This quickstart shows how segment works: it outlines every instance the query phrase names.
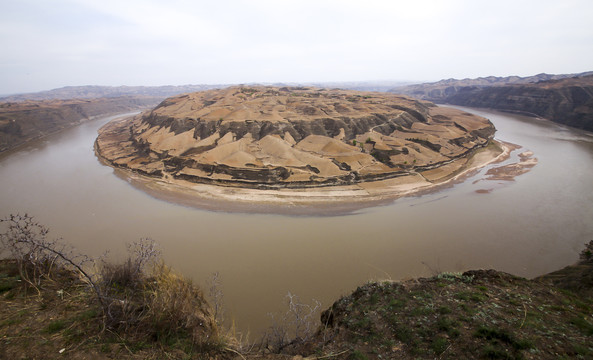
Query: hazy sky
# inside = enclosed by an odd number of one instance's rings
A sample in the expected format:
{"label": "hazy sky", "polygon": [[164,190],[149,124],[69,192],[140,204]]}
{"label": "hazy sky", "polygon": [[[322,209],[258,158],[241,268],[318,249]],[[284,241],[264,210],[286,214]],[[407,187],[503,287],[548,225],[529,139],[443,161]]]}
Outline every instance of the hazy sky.
{"label": "hazy sky", "polygon": [[485,76],[530,75],[541,73],[572,73],[593,70],[593,0],[522,1],[480,0],[435,1],[315,0],[207,0],[0,0],[0,94],[36,91],[71,85],[160,85],[280,82],[391,80],[434,81],[444,78],[459,78]]}

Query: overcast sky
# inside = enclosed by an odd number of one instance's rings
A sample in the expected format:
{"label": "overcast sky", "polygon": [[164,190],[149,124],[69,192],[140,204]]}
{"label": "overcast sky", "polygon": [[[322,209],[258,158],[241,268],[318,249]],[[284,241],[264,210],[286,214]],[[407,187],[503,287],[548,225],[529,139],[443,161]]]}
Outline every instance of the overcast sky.
{"label": "overcast sky", "polygon": [[434,81],[446,78],[460,78],[484,76],[533,75],[539,73],[573,73],[593,70],[593,0],[524,1],[520,0],[395,1],[355,0],[230,0],[0,0],[0,94],[37,91],[73,85],[165,85],[267,82],[356,81],[379,80]]}

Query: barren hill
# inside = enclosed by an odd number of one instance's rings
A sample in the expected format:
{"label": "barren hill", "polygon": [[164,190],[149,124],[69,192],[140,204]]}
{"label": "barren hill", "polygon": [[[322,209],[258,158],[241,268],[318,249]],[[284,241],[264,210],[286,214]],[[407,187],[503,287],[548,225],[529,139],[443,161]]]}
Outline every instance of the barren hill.
{"label": "barren hill", "polygon": [[494,126],[486,119],[453,109],[437,107],[433,104],[390,94],[297,87],[233,87],[224,89],[192,93],[166,99],[153,110],[123,122],[110,123],[100,130],[95,146],[99,155],[112,165],[166,180],[178,179],[198,183],[255,188],[300,188],[350,184],[399,177],[422,171],[425,178],[435,179],[449,175],[461,167],[473,151],[488,144],[495,131]]}
{"label": "barren hill", "polygon": [[545,118],[558,123],[593,132],[593,72],[568,75],[552,75],[542,74],[531,77],[522,78],[516,77],[498,78],[494,77],[459,80],[444,80],[434,83],[422,84],[396,88],[390,91],[397,93],[406,94],[421,99],[443,103],[467,106],[490,108],[506,111],[518,112]]}

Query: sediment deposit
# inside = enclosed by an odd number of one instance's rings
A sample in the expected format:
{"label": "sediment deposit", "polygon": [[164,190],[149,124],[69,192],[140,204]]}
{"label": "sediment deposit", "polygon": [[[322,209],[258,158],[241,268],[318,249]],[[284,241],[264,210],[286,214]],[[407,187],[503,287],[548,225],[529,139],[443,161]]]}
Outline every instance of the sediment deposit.
{"label": "sediment deposit", "polygon": [[373,188],[382,181],[397,180],[408,187],[410,182],[436,183],[450,178],[468,166],[471,156],[491,143],[496,128],[487,119],[454,109],[438,107],[431,103],[391,94],[309,88],[247,87],[233,87],[224,89],[192,93],[166,99],[153,110],[123,121],[109,123],[101,129],[96,142],[96,150],[99,156],[110,165],[171,183],[222,185],[226,187],[273,190],[299,189],[370,184],[367,188]]}

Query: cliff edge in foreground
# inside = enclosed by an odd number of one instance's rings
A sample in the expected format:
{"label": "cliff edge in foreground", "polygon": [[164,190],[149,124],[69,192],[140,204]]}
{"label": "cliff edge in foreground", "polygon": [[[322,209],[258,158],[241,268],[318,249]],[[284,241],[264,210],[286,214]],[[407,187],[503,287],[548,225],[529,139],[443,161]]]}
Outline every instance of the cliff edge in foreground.
{"label": "cliff edge in foreground", "polygon": [[[129,271],[134,261],[103,267],[104,281],[96,283],[107,288],[111,305],[103,312],[89,286],[80,280],[80,272],[48,265],[48,274],[37,275],[39,281],[27,283],[34,275],[27,266],[18,271],[17,261],[0,260],[0,358],[137,359],[303,359],[482,359],[593,359],[593,303],[591,299],[593,262],[591,241],[577,264],[533,280],[493,270],[475,270],[462,273],[442,273],[431,277],[398,282],[390,281],[370,282],[338,300],[322,314],[315,333],[305,331],[311,324],[305,322],[311,314],[305,304],[296,303],[292,310],[299,318],[274,325],[268,336],[243,343],[211,319],[214,312],[194,285],[161,266],[150,276],[137,276]],[[111,317],[128,320],[111,324],[104,321]],[[291,337],[295,332],[302,336]]]}

